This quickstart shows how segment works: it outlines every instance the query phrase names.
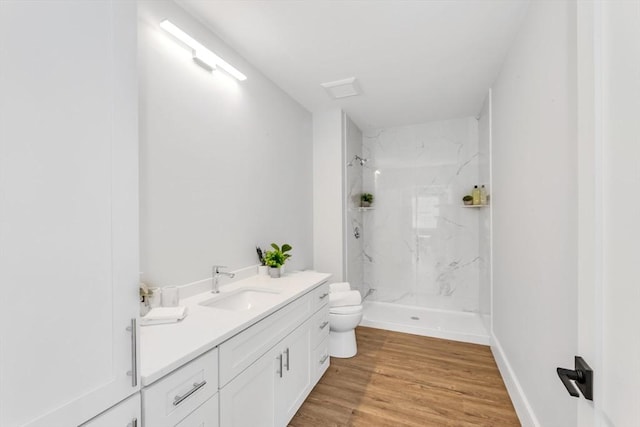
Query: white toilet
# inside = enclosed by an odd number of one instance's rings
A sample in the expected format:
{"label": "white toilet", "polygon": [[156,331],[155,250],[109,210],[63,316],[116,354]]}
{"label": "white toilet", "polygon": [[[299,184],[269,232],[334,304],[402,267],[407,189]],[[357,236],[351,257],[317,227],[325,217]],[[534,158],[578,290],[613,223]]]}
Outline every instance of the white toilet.
{"label": "white toilet", "polygon": [[340,358],[349,358],[357,355],[357,346],[355,334],[355,329],[362,319],[362,313],[361,296],[358,290],[350,290],[350,285],[345,282],[330,285],[330,297],[329,320],[330,331],[329,336],[329,352],[330,356]]}

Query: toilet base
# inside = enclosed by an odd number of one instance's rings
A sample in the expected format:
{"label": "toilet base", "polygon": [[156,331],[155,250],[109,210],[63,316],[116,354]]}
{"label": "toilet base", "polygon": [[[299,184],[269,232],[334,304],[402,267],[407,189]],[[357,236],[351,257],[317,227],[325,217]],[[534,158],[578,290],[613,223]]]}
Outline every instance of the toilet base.
{"label": "toilet base", "polygon": [[357,354],[357,347],[355,333],[354,329],[346,332],[340,332],[330,331],[329,336],[329,353],[331,357],[342,358],[351,358]]}

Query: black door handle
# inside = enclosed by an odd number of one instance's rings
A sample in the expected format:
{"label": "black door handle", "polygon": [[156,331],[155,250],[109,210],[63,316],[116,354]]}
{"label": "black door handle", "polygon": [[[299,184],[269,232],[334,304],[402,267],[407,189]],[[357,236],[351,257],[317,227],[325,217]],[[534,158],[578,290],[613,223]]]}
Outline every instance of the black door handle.
{"label": "black door handle", "polygon": [[575,356],[575,369],[571,370],[557,367],[557,374],[570,395],[574,397],[579,397],[579,394],[575,387],[570,381],[574,381],[576,386],[582,393],[586,399],[593,400],[593,371],[585,361],[580,356]]}

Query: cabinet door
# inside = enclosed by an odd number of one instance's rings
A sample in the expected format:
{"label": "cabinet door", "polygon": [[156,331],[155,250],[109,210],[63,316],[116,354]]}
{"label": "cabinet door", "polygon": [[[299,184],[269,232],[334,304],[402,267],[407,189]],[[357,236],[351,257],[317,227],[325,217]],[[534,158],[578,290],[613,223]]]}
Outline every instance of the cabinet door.
{"label": "cabinet door", "polygon": [[126,373],[133,370],[131,322],[138,314],[137,116],[136,57],[136,3],[129,0],[57,1],[2,1],[0,5],[0,279],[0,423],[3,427],[26,426],[64,427],[77,426],[137,391],[136,379]]}
{"label": "cabinet door", "polygon": [[141,403],[140,394],[138,393],[132,396],[82,425],[81,427],[141,427]]}
{"label": "cabinet door", "polygon": [[277,408],[276,415],[277,417],[276,426],[285,426],[290,421],[306,398],[311,389],[311,366],[310,362],[311,356],[311,331],[310,327],[311,323],[308,321],[297,329],[284,340],[282,344],[278,346],[282,351],[283,361],[283,376],[276,384]]}
{"label": "cabinet door", "polygon": [[267,427],[276,426],[275,421],[276,399],[282,398],[276,395],[276,385],[281,379],[281,354],[278,347],[268,352],[233,380],[220,390],[220,427]]}

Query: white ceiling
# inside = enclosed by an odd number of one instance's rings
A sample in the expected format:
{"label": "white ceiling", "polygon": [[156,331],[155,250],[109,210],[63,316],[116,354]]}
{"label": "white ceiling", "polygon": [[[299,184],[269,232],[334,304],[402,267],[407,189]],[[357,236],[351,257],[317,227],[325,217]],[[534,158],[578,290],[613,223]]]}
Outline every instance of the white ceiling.
{"label": "white ceiling", "polygon": [[[392,0],[331,1],[327,0],[279,0],[265,1],[243,0],[181,0],[180,4],[203,21],[221,38],[303,106],[313,112],[341,106],[362,129],[369,129],[418,123],[478,114],[487,92],[498,73],[503,60],[517,31],[528,4],[527,0]],[[356,77],[363,92],[360,96],[335,100],[330,98],[321,83],[347,78]]]}

